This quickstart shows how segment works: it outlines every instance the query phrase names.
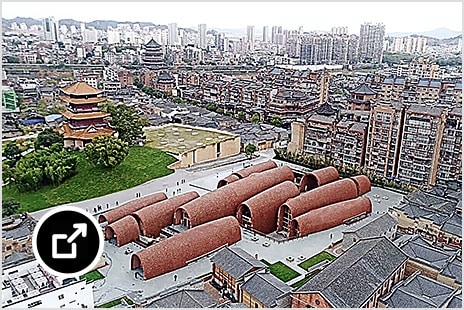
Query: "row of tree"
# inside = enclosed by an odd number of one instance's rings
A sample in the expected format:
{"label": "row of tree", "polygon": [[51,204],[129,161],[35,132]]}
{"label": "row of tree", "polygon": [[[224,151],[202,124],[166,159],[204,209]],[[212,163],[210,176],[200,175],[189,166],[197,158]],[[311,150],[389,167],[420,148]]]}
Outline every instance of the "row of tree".
{"label": "row of tree", "polygon": [[330,166],[332,166],[336,168],[342,178],[355,176],[362,174],[367,176],[374,185],[381,187],[385,187],[399,190],[405,192],[411,192],[417,189],[415,187],[379,176],[374,173],[369,171],[365,168],[339,165],[329,158],[323,158],[316,156],[306,154],[294,153],[283,149],[275,148],[275,158],[281,160],[297,164],[314,170]]}

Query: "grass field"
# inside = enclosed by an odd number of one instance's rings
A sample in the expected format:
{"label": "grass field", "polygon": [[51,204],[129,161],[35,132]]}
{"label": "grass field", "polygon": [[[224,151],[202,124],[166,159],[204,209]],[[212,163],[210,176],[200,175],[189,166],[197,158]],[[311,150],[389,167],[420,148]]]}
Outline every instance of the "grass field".
{"label": "grass field", "polygon": [[133,303],[134,302],[129,299],[130,298],[124,297],[109,302],[101,305],[96,307],[99,308],[111,308],[120,305],[122,302],[123,299],[128,305],[132,305]]}
{"label": "grass field", "polygon": [[83,152],[76,152],[79,158],[78,163],[78,173],[58,186],[47,186],[42,188],[35,192],[19,193],[15,186],[9,185],[2,188],[2,199],[10,197],[19,202],[21,206],[17,213],[37,211],[49,207],[68,203],[80,201],[105,195],[130,188],[144,183],[152,179],[158,178],[172,173],[174,171],[166,167],[176,161],[173,157],[163,152],[153,148],[144,146],[144,147],[135,146],[130,148],[128,155],[122,163],[113,169],[97,168],[90,164],[84,157]]}
{"label": "grass field", "polygon": [[260,261],[269,266],[270,273],[285,282],[289,281],[299,276],[301,274],[284,264],[283,262],[279,261],[273,264],[271,264],[264,260]]}
{"label": "grass field", "polygon": [[101,279],[105,278],[104,277],[98,270],[94,270],[81,276],[80,279],[84,279],[84,277],[87,281],[87,283],[88,283]]}
{"label": "grass field", "polygon": [[327,259],[331,261],[333,261],[336,257],[331,254],[324,251],[323,251],[309,258],[298,265],[299,266],[304,269],[307,270],[318,263],[323,261]]}

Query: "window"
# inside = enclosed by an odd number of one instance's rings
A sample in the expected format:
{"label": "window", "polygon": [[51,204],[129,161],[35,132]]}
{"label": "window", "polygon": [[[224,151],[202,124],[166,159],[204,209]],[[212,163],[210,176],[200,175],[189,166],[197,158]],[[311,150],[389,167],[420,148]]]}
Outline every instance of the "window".
{"label": "window", "polygon": [[7,251],[11,250],[12,246],[11,248],[11,245],[7,246],[6,245],[6,249]]}
{"label": "window", "polygon": [[58,296],[59,300],[63,299],[64,297],[64,295],[62,294]]}
{"label": "window", "polygon": [[316,305],[320,305],[320,302],[317,298],[315,301]]}
{"label": "window", "polygon": [[255,302],[254,306],[255,308],[259,308],[258,303]]}

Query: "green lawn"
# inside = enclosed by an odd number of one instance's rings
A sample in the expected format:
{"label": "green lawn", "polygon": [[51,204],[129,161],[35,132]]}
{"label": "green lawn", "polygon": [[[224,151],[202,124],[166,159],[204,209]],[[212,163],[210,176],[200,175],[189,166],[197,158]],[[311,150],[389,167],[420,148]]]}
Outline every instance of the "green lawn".
{"label": "green lawn", "polygon": [[269,265],[270,272],[275,276],[285,282],[289,281],[299,276],[301,274],[289,267],[287,265],[280,261],[276,262],[276,263]]}
{"label": "green lawn", "polygon": [[122,300],[124,300],[128,303],[126,304],[132,305],[133,303],[133,301],[126,297],[124,297],[106,303],[96,307],[97,308],[111,308],[118,305],[122,303]]}
{"label": "green lawn", "polygon": [[87,281],[87,283],[88,283],[101,279],[105,278],[104,277],[99,271],[95,270],[80,276],[80,279],[84,279],[84,277]]}
{"label": "green lawn", "polygon": [[134,146],[130,148],[129,154],[122,163],[113,169],[97,168],[91,165],[84,157],[83,152],[76,152],[79,158],[78,165],[78,173],[60,185],[55,187],[51,186],[44,187],[35,192],[20,193],[14,186],[9,185],[2,188],[2,199],[10,197],[19,202],[21,206],[17,213],[27,212],[31,212],[58,205],[80,201],[105,195],[130,188],[144,183],[150,180],[170,174],[174,171],[166,167],[175,162],[176,159],[159,150],[149,147]]}
{"label": "green lawn", "polygon": [[294,288],[299,288],[311,279],[310,277],[306,277],[298,281],[291,285]]}
{"label": "green lawn", "polygon": [[327,252],[324,251],[319,253],[304,261],[297,266],[299,266],[304,269],[307,270],[318,263],[323,261],[327,259],[331,261],[333,261],[336,257]]}

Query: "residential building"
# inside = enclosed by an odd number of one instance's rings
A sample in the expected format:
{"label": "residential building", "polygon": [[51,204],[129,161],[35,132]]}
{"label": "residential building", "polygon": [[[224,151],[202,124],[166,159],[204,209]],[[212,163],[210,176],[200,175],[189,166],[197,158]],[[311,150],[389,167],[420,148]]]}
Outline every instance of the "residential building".
{"label": "residential building", "polygon": [[387,77],[380,83],[381,87],[381,91],[379,93],[378,100],[386,102],[403,102],[403,93],[406,88],[406,77]]}
{"label": "residential building", "polygon": [[353,121],[343,119],[337,123],[333,134],[332,145],[332,150],[331,157],[334,164],[355,171],[365,166],[366,149],[367,145],[367,132],[368,126],[365,122]]}
{"label": "residential building", "polygon": [[59,26],[58,21],[56,21],[54,17],[48,17],[43,19],[42,23],[42,27],[44,32],[44,39],[47,41],[58,42],[59,40]]}
{"label": "residential building", "polygon": [[329,307],[340,308],[372,308],[377,307],[379,298],[390,292],[395,284],[404,278],[407,260],[408,256],[384,236],[375,238],[363,239],[356,243],[301,287],[291,294],[292,298],[292,308],[311,307],[325,308]]}
{"label": "residential building", "polygon": [[88,284],[85,279],[80,280],[66,281],[64,277],[54,276],[45,271],[36,260],[7,268],[2,270],[2,308],[47,308],[94,308],[94,302],[92,284]]}
{"label": "residential building", "polygon": [[262,42],[267,43],[268,43],[270,38],[269,35],[269,26],[263,26],[262,37]]}
{"label": "residential building", "polygon": [[434,103],[438,101],[440,93],[441,85],[441,81],[437,79],[433,79],[423,78],[418,81],[416,88],[417,98],[417,102],[420,104]]}
{"label": "residential building", "polygon": [[167,41],[169,46],[172,46],[179,45],[179,37],[178,32],[177,23],[169,23],[168,26],[168,36]]}
{"label": "residential building", "polygon": [[437,173],[439,161],[440,147],[442,142],[444,127],[446,119],[446,110],[442,108],[426,106],[426,105],[413,104],[405,109],[404,122],[401,145],[399,155],[398,172],[397,177],[404,183],[417,187],[435,185],[437,182]]}
{"label": "residential building", "polygon": [[364,62],[381,63],[383,58],[383,47],[385,32],[385,26],[382,24],[376,24],[366,23],[361,26],[360,30],[359,43],[359,61]]}
{"label": "residential building", "polygon": [[377,103],[372,107],[369,123],[366,158],[366,168],[377,175],[392,179],[396,177],[399,163],[399,153],[401,145],[404,117],[404,112],[405,108],[403,104],[397,103]]}
{"label": "residential building", "polygon": [[[333,135],[335,130],[335,126],[337,122],[336,118],[316,113],[314,113],[306,120],[306,125],[304,129],[304,136],[303,153],[314,156],[318,158],[331,158],[332,154],[332,143]],[[293,131],[292,134],[293,137]]]}
{"label": "residential building", "polygon": [[9,111],[13,111],[17,109],[18,107],[18,97],[15,92],[14,90],[7,86],[2,86],[2,108],[5,110]]}
{"label": "residential building", "polygon": [[449,110],[444,126],[443,136],[441,142],[437,175],[437,184],[445,185],[452,180],[461,180],[462,176],[462,109],[457,107]]}
{"label": "residential building", "polygon": [[197,47],[201,49],[206,49],[207,44],[206,35],[206,24],[199,24],[198,27],[198,42]]}

